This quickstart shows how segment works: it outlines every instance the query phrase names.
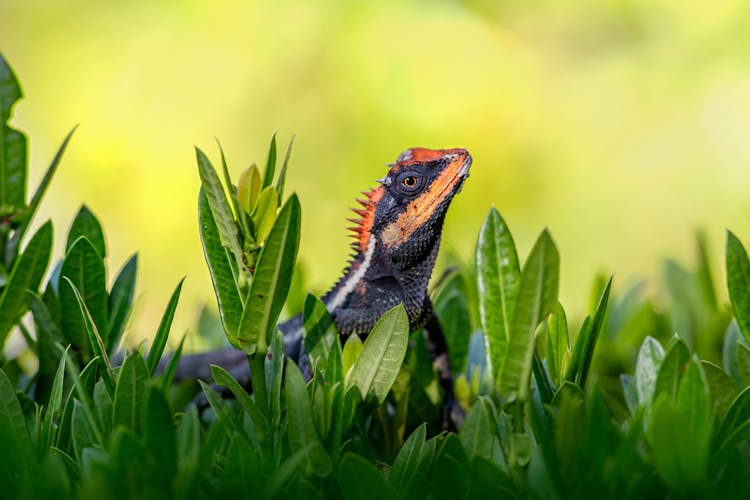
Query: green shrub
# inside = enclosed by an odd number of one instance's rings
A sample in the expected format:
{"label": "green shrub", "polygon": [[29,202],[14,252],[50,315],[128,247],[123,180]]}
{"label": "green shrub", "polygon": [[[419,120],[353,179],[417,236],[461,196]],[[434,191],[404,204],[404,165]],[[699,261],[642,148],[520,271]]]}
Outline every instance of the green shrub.
{"label": "green shrub", "polygon": [[[207,498],[225,494],[235,497],[402,498],[572,497],[713,496],[747,497],[750,492],[750,262],[738,238],[727,234],[726,263],[731,312],[718,304],[703,240],[699,238],[698,269],[690,271],[671,261],[664,265],[669,308],[664,313],[643,297],[638,285],[618,296],[609,277],[595,280],[591,315],[584,319],[573,342],[565,310],[558,301],[559,255],[551,235],[545,229],[521,266],[509,228],[496,209],[489,212],[479,234],[474,265],[450,272],[434,293],[435,308],[445,328],[457,395],[467,414],[459,432],[440,432],[441,395],[421,332],[409,332],[405,310],[400,305],[383,316],[363,342],[353,335],[343,346],[320,299],[308,294],[303,305],[305,342],[314,374],[307,384],[295,363],[283,363],[284,340],[275,326],[290,289],[299,240],[301,209],[296,196],[283,197],[290,145],[278,174],[275,137],[262,175],[255,165],[243,172],[234,188],[222,153],[222,180],[204,153],[197,150],[201,189],[198,216],[203,247],[218,302],[221,324],[230,344],[247,354],[255,389],[251,395],[223,368],[211,366],[215,386],[199,384],[210,408],[201,413],[191,401],[196,385],[172,382],[182,346],[159,368],[183,283],[177,284],[147,353],[142,347],[125,355],[120,365],[120,338],[132,305],[137,269],[136,255],[127,261],[109,290],[106,286],[106,243],[98,220],[84,205],[72,223],[64,255],[43,284],[52,249],[52,223],[47,221],[28,239],[26,232],[70,138],[69,133],[30,203],[26,203],[26,137],[6,124],[21,90],[7,64],[0,57],[0,111],[3,118],[0,181],[0,342],[17,325],[39,367],[28,376],[19,359],[2,359],[0,383],[0,490],[5,498]],[[19,321],[31,310],[33,332]],[[216,387],[225,387],[235,399],[223,400]]]}

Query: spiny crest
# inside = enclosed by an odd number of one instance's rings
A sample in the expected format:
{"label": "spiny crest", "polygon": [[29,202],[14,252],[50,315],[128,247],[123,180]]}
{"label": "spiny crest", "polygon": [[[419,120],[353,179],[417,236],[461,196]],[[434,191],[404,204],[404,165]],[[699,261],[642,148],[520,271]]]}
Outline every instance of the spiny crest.
{"label": "spiny crest", "polygon": [[363,207],[350,209],[360,217],[346,219],[356,225],[347,228],[352,232],[351,236],[356,240],[352,245],[355,250],[366,251],[368,244],[378,201],[381,199],[384,190],[383,186],[379,186],[368,191],[363,191],[364,198],[355,200]]}

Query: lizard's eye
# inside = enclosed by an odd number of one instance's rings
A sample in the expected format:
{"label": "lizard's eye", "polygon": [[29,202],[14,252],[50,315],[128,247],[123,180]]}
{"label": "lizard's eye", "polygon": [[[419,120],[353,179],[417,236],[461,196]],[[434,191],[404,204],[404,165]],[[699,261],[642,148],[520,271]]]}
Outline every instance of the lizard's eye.
{"label": "lizard's eye", "polygon": [[413,193],[421,188],[422,184],[422,177],[413,173],[405,173],[400,176],[399,181],[399,185],[401,186],[402,190],[408,193]]}

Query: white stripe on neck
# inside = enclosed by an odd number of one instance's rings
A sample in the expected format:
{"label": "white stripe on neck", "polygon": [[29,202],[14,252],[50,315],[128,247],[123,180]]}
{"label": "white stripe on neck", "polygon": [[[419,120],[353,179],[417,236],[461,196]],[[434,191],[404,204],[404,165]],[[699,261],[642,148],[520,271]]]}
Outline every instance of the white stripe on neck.
{"label": "white stripe on neck", "polygon": [[336,309],[340,307],[359,282],[364,276],[369,267],[375,248],[375,236],[371,234],[369,242],[362,262],[357,269],[343,284],[332,299],[326,304],[329,313],[333,313]]}

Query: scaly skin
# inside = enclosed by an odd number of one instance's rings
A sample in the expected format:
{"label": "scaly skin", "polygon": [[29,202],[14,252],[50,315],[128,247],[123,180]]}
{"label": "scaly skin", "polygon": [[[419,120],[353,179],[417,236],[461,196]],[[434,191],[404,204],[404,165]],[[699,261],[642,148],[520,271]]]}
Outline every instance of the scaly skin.
{"label": "scaly skin", "polygon": [[[365,194],[365,199],[359,200],[362,208],[353,210],[361,217],[352,220],[356,225],[351,228],[356,239],[353,245],[354,253],[342,277],[322,299],[329,311],[341,336],[346,337],[353,333],[365,336],[384,313],[400,303],[404,304],[409,318],[411,332],[425,327],[431,357],[445,393],[445,422],[449,416],[454,423],[460,422],[461,412],[454,399],[452,379],[444,336],[428,295],[428,285],[439,248],[444,218],[451,201],[461,188],[468,175],[472,159],[465,149],[436,150],[413,148],[403,152],[377,187]],[[246,358],[240,351],[226,350],[186,357],[180,364],[176,378],[198,377],[209,379],[208,363],[219,363],[239,379],[249,380]],[[307,364],[302,335],[301,318],[297,316],[277,327],[285,334],[285,354],[303,367]]]}

